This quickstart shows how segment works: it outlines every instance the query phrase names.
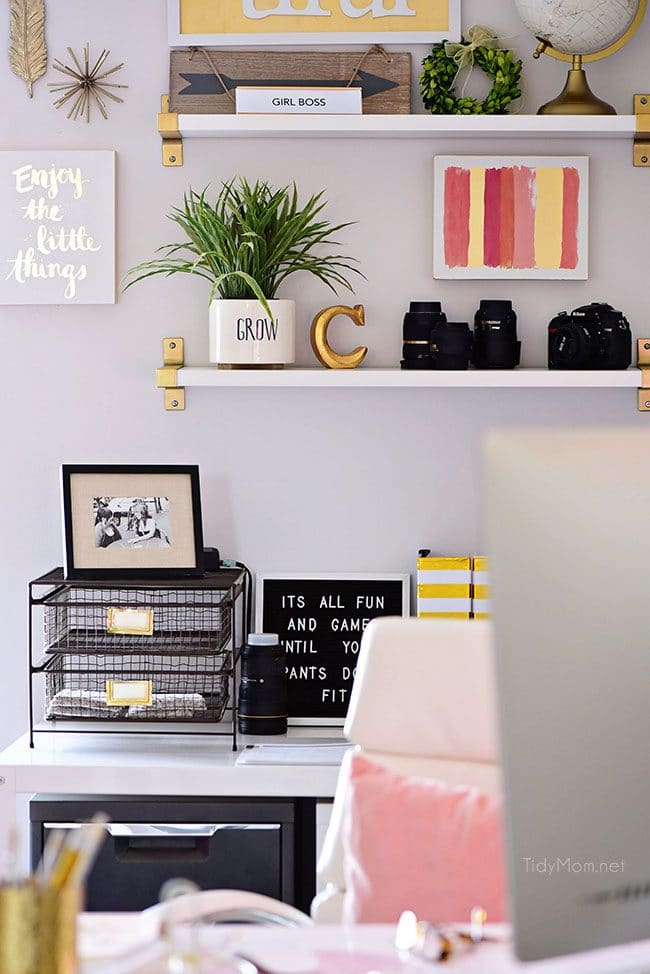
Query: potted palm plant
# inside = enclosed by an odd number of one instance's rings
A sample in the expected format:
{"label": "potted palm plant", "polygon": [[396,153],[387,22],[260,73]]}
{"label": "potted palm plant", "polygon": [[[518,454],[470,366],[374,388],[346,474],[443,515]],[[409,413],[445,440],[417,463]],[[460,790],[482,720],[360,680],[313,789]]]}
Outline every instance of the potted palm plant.
{"label": "potted palm plant", "polygon": [[295,183],[276,190],[264,180],[251,184],[241,177],[222,183],[214,205],[207,200],[207,189],[199,193],[190,188],[184,197],[183,207],[173,207],[169,217],[185,233],[184,241],[163,246],[157,258],[137,265],[128,272],[124,290],[151,275],[189,273],[205,279],[210,283],[210,361],[226,368],[282,367],[295,361],[295,301],[276,298],[280,287],[288,277],[300,270],[312,274],[335,292],[338,285],[353,290],[346,273],[358,273],[355,259],[330,253],[339,247],[334,234],[351,224],[334,225],[321,216],[326,205],[322,192],[314,195],[301,207]]}

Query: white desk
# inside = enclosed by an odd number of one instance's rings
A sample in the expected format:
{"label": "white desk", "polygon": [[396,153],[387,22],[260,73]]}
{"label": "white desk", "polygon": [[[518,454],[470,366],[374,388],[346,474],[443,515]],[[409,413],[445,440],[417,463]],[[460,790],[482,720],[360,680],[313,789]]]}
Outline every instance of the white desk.
{"label": "white desk", "polygon": [[[309,960],[308,951],[318,963],[309,974],[363,974],[374,969],[385,974],[434,974],[438,971],[457,971],[461,974],[614,974],[639,974],[650,965],[650,941],[531,964],[523,964],[515,960],[509,944],[483,944],[446,964],[402,963],[393,950],[395,927],[381,925],[346,927],[323,925],[309,929],[287,930],[265,927],[212,927],[215,944],[226,950],[238,949],[261,960],[266,958],[271,966],[274,959],[290,956],[297,971],[301,952]],[[151,925],[145,916],[88,914],[80,920],[80,950],[82,958],[82,974],[162,974],[165,970],[162,947],[157,960],[140,963],[134,954],[136,948],[152,941]],[[131,954],[131,963],[114,965],[105,963],[117,952]],[[370,956],[377,958],[374,965]]]}
{"label": "white desk", "polygon": [[[325,827],[338,776],[338,766],[238,766],[228,737],[149,736],[139,733],[121,735],[65,734],[38,735],[35,749],[30,749],[26,734],[0,753],[0,838],[16,823],[17,796],[44,792],[65,795],[109,795],[310,798],[321,799],[323,813],[316,818],[319,832]],[[342,737],[340,729],[302,728],[290,729],[288,738],[264,738],[242,737],[241,744],[309,737]]]}

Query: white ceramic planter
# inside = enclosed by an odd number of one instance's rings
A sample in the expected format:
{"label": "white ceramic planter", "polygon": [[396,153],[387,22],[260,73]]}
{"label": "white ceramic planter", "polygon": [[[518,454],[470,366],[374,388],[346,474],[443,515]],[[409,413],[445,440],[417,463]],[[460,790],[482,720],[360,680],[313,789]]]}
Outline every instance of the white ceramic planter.
{"label": "white ceramic planter", "polygon": [[272,313],[272,320],[268,316],[260,302],[256,300],[213,300],[210,305],[209,320],[209,360],[221,367],[267,367],[288,365],[295,362],[295,302],[291,300],[272,300],[268,302]]}

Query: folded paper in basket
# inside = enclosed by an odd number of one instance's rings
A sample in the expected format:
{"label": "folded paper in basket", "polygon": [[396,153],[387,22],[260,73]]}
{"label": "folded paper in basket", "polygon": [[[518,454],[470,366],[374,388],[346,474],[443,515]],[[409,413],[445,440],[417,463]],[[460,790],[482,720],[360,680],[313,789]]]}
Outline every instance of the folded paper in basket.
{"label": "folded paper in basket", "polygon": [[46,719],[60,718],[75,719],[94,718],[98,719],[135,718],[145,717],[151,720],[188,719],[205,714],[207,708],[204,697],[200,693],[174,694],[153,694],[151,706],[107,706],[105,692],[74,689],[65,689],[58,692],[48,705]]}
{"label": "folded paper in basket", "polygon": [[133,705],[128,708],[127,717],[141,717],[145,716],[150,719],[158,718],[163,720],[172,718],[176,720],[195,717],[206,712],[206,704],[202,695],[198,693],[189,693],[185,694],[153,694],[151,706]]}
{"label": "folded paper in basket", "polygon": [[63,689],[57,693],[48,705],[46,717],[50,719],[57,717],[72,719],[76,717],[83,718],[91,717],[96,718],[109,718],[113,719],[117,716],[124,716],[127,708],[110,706],[106,704],[106,692],[72,689]]}

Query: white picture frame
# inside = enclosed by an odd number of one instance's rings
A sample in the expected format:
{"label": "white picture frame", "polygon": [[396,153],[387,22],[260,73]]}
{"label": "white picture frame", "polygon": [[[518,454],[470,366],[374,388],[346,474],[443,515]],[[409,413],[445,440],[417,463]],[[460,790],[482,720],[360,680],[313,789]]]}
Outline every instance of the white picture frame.
{"label": "white picture frame", "polygon": [[116,303],[116,218],[115,207],[116,185],[116,153],[111,150],[22,150],[0,150],[0,211],[3,223],[0,241],[0,305],[89,305],[112,304]]}
{"label": "white picture frame", "polygon": [[[297,32],[293,31],[261,32],[248,31],[235,33],[212,32],[208,33],[183,33],[181,27],[181,6],[184,0],[167,0],[168,10],[168,39],[170,47],[212,46],[226,46],[323,45],[416,44],[432,45],[443,40],[459,41],[461,36],[460,0],[445,0],[448,11],[448,28],[440,30],[378,30],[366,29],[365,21],[361,30],[339,31],[326,30],[324,23],[322,31]],[[412,9],[414,4],[419,4],[422,10],[426,10],[434,0],[400,0]],[[255,0],[219,0],[220,4],[251,2]],[[310,0],[313,4],[326,3],[340,3],[340,0]],[[290,4],[291,0],[278,0],[278,4]]]}
{"label": "white picture frame", "polygon": [[[410,591],[411,575],[407,573],[342,573],[262,572],[255,575],[255,624],[256,632],[262,632],[264,625],[264,583],[271,580],[304,582],[305,581],[334,582],[352,581],[356,582],[389,581],[399,581],[402,587],[401,614],[404,618],[410,615]],[[342,727],[345,722],[345,717],[300,717],[289,715],[289,726],[305,726]]]}
{"label": "white picture frame", "polygon": [[[587,280],[589,264],[589,156],[535,156],[514,154],[509,156],[439,155],[434,159],[433,276],[437,279],[464,280]],[[520,260],[513,254],[511,266],[495,264],[493,256],[486,260],[488,244],[487,211],[489,204],[487,193],[487,173],[502,172],[517,171],[517,180],[523,171],[534,174],[535,185],[530,185],[533,226],[531,231],[529,212],[528,227],[521,231],[522,240],[528,235],[528,243],[524,242],[521,249],[529,255]],[[562,200],[557,198],[559,171],[573,173],[572,206],[577,208],[571,228],[571,236],[575,235],[573,256],[565,262],[564,215],[569,184],[564,184]],[[469,188],[470,201],[450,197],[446,174],[451,170],[464,175],[466,181],[459,197]],[[537,219],[545,231],[544,251],[561,257],[559,266],[548,266],[546,259],[538,261]],[[547,189],[540,191],[539,170],[557,174],[557,179],[551,179],[551,196]],[[460,258],[449,245],[450,226],[453,233],[463,237]],[[517,222],[519,210],[516,189],[512,204],[511,221]],[[476,239],[483,248],[482,258],[476,259]],[[476,199],[484,211],[475,218],[474,207]],[[503,220],[504,209],[500,207],[499,220]],[[485,174],[482,186],[479,178],[481,173]],[[513,228],[513,241],[519,231]],[[540,210],[541,205],[548,206],[548,210]],[[530,267],[531,246],[533,258]],[[452,215],[449,224],[447,214]]]}

